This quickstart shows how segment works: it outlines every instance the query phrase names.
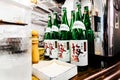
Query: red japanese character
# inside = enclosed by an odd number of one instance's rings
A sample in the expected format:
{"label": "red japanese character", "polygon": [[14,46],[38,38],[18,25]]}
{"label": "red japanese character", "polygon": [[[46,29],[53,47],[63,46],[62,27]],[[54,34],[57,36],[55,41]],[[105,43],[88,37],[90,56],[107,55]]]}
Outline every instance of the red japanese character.
{"label": "red japanese character", "polygon": [[45,43],[45,53],[47,53],[47,49],[49,49],[49,47],[47,43]]}
{"label": "red japanese character", "polygon": [[79,44],[74,45],[73,43],[72,45],[73,51],[73,55],[72,56],[74,61],[77,62],[79,61],[79,58],[78,58],[80,50],[80,46],[77,45]]}
{"label": "red japanese character", "polygon": [[78,62],[79,61],[78,56],[79,55],[74,55],[76,54],[72,55],[73,60],[76,62]]}
{"label": "red japanese character", "polygon": [[45,43],[45,49],[49,48],[49,47],[47,43]]}
{"label": "red japanese character", "polygon": [[62,58],[63,58],[62,53],[63,55],[63,52],[67,51],[65,50],[63,45],[61,44],[60,43],[59,50],[60,50],[59,57]]}

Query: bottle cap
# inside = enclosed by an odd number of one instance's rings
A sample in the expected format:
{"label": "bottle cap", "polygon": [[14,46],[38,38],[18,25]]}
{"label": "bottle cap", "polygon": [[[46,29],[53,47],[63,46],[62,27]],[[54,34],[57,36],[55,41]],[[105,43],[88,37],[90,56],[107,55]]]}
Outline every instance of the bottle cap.
{"label": "bottle cap", "polygon": [[66,10],[66,7],[61,8],[64,10]]}
{"label": "bottle cap", "polygon": [[71,10],[71,14],[73,12],[75,12],[75,10]]}
{"label": "bottle cap", "polygon": [[77,8],[81,8],[81,6],[78,2],[77,7]]}
{"label": "bottle cap", "polygon": [[84,9],[85,11],[89,11],[89,10],[88,6],[85,6]]}

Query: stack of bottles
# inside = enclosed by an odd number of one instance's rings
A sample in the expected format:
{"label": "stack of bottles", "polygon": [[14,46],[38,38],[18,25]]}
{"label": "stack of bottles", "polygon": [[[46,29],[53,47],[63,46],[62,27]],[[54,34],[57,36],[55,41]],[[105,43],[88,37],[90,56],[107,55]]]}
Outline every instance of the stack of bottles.
{"label": "stack of bottles", "polygon": [[84,9],[84,14],[82,15],[81,9],[81,5],[79,4],[77,4],[77,11],[73,10],[71,12],[71,20],[69,25],[67,17],[67,11],[65,7],[62,8],[62,17],[60,27],[59,26],[57,17],[57,13],[55,11],[53,14],[53,24],[52,21],[51,15],[48,16],[48,25],[45,32],[44,39],[45,47],[44,45],[45,51],[45,58],[50,59],[57,59],[62,61],[67,62],[74,64],[78,66],[80,70],[86,70],[88,66],[88,57],[90,54],[94,54],[94,33],[92,29],[91,28],[91,22],[89,16],[89,11],[88,6],[85,6]]}

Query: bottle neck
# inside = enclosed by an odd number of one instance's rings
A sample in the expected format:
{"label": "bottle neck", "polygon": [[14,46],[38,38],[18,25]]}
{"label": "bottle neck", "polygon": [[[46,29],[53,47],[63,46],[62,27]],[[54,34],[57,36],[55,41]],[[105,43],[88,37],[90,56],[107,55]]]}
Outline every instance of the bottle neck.
{"label": "bottle neck", "polygon": [[69,26],[68,23],[67,16],[67,12],[65,11],[63,11],[62,22],[62,24],[65,24]]}
{"label": "bottle neck", "polygon": [[70,26],[70,30],[71,30],[75,20],[75,12],[72,12],[71,15],[71,19]]}
{"label": "bottle neck", "polygon": [[78,10],[76,13],[76,21],[82,21],[82,17],[81,10],[79,7]]}
{"label": "bottle neck", "polygon": [[89,11],[85,11],[84,14],[83,19],[84,25],[85,23],[86,30],[91,29],[91,24],[89,16]]}
{"label": "bottle neck", "polygon": [[52,24],[51,17],[49,17],[48,24],[47,26],[50,28],[52,27]]}
{"label": "bottle neck", "polygon": [[58,23],[57,16],[56,14],[53,21],[53,25],[54,25],[58,27]]}

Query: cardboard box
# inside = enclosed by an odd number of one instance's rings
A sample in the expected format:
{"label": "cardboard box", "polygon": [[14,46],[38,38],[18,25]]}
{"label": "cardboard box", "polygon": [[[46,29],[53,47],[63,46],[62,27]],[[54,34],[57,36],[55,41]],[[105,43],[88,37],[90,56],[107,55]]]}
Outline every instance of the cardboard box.
{"label": "cardboard box", "polygon": [[67,80],[71,78],[77,74],[77,66],[72,64],[63,62],[61,61],[56,60],[53,60],[49,61],[41,61],[37,64],[33,64],[33,68],[32,71],[33,75],[34,75],[40,79],[41,80]]}

